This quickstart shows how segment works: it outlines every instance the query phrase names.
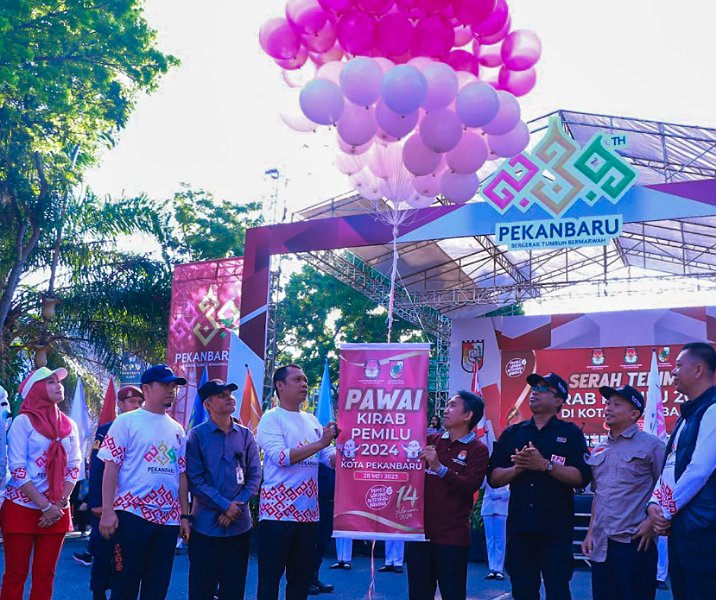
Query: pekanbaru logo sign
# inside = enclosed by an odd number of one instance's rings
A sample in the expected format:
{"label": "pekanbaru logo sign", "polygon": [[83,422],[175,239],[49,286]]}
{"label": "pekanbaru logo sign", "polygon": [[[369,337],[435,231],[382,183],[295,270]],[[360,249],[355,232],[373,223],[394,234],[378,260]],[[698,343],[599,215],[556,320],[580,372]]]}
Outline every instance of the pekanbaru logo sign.
{"label": "pekanbaru logo sign", "polygon": [[537,204],[554,218],[550,219],[499,223],[496,227],[496,244],[507,246],[511,250],[519,250],[608,244],[610,240],[621,234],[623,222],[621,214],[575,218],[561,218],[566,211],[580,201],[592,206],[603,197],[616,204],[636,182],[637,171],[614,150],[615,138],[606,138],[603,133],[596,134],[583,149],[564,132],[557,117],[552,117],[546,134],[532,152],[524,152],[505,161],[482,191],[483,198],[502,214],[515,207],[524,212]]}

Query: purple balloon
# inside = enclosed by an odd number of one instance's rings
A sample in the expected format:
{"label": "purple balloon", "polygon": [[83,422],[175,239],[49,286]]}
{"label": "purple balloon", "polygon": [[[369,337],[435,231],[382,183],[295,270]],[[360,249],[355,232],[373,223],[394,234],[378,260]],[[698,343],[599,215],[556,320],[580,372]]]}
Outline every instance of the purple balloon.
{"label": "purple balloon", "polygon": [[415,29],[413,44],[413,53],[416,55],[438,58],[447,54],[454,44],[455,38],[454,28],[444,19],[435,15],[431,15],[420,20]]}
{"label": "purple balloon", "polygon": [[380,95],[383,72],[379,64],[370,58],[360,56],[349,60],[343,67],[340,76],[340,85],[346,98],[357,105],[369,106],[376,102]]}
{"label": "purple balloon", "polygon": [[337,135],[337,141],[339,149],[344,153],[350,155],[363,155],[371,148],[373,144],[373,140],[371,140],[365,144],[358,146],[348,144]]}
{"label": "purple balloon", "polygon": [[353,6],[353,0],[318,0],[320,5],[326,10],[334,13],[338,15],[344,14],[344,13],[349,11]]}
{"label": "purple balloon", "polygon": [[535,87],[536,81],[536,72],[534,68],[521,71],[511,71],[504,66],[500,69],[498,79],[499,87],[512,93],[514,96],[519,97],[526,95]]}
{"label": "purple balloon", "polygon": [[498,113],[500,106],[498,95],[492,87],[481,81],[469,84],[462,88],[458,94],[456,99],[455,108],[460,121],[467,127],[481,127],[489,123],[495,118]]}
{"label": "purple balloon", "polygon": [[458,91],[458,79],[456,74],[451,66],[440,62],[435,62],[425,68],[423,74],[427,83],[427,95],[422,105],[424,109],[428,111],[435,110],[446,107],[454,101]]}
{"label": "purple balloon", "polygon": [[416,191],[423,196],[430,197],[435,197],[440,193],[441,185],[441,176],[435,173],[431,173],[424,176],[415,177],[413,181],[413,185]]}
{"label": "purple balloon", "polygon": [[380,101],[376,104],[376,118],[378,125],[383,132],[396,139],[401,139],[411,132],[415,127],[418,121],[419,115],[419,111],[417,110],[407,115],[400,115],[392,111],[386,106],[384,102]]}
{"label": "purple balloon", "polygon": [[440,164],[442,156],[425,146],[418,134],[413,134],[405,143],[403,150],[403,163],[408,171],[418,176],[431,174]]}
{"label": "purple balloon", "polygon": [[340,17],[337,26],[337,37],[340,44],[344,51],[353,55],[369,55],[373,47],[376,27],[376,22],[374,17],[356,10],[353,10]]}
{"label": "purple balloon", "polygon": [[456,204],[463,204],[475,196],[479,187],[479,179],[475,173],[469,174],[459,174],[448,170],[443,174],[441,182],[441,191],[443,196],[450,201]]}
{"label": "purple balloon", "polygon": [[415,67],[408,65],[399,65],[390,70],[384,75],[381,90],[381,96],[387,107],[398,114],[405,115],[417,110],[423,103],[427,95],[427,82],[422,73]]}
{"label": "purple balloon", "polygon": [[372,107],[368,108],[349,103],[346,103],[343,113],[337,124],[337,131],[339,136],[348,144],[354,146],[360,146],[372,140],[377,131],[377,124],[375,118],[375,112]]}
{"label": "purple balloon", "polygon": [[483,21],[491,15],[495,8],[497,0],[453,0],[453,10],[455,18],[463,25],[470,25],[471,23]]}
{"label": "purple balloon", "polygon": [[501,48],[501,53],[502,61],[507,68],[513,71],[523,71],[529,69],[535,65],[539,59],[541,52],[541,43],[538,37],[532,32],[528,30],[517,30],[510,33],[503,42]]}
{"label": "purple balloon", "polygon": [[400,56],[409,51],[412,45],[413,37],[413,26],[407,17],[399,13],[390,13],[381,18],[378,22],[375,37],[376,50],[383,56],[388,57]]}
{"label": "purple balloon", "polygon": [[301,46],[301,41],[299,37],[285,18],[281,17],[275,17],[265,22],[261,27],[259,34],[259,41],[262,48],[268,55],[275,59],[289,59],[297,55]]}
{"label": "purple balloon", "polygon": [[520,119],[520,107],[518,102],[512,94],[506,91],[498,90],[496,93],[499,99],[499,110],[493,119],[487,124],[482,127],[484,132],[491,135],[502,135],[510,131],[516,126]]}
{"label": "purple balloon", "polygon": [[307,118],[316,123],[323,125],[328,125],[335,124],[342,116],[345,104],[342,92],[338,85],[326,79],[314,79],[306,84],[300,93],[299,100],[302,111]]}
{"label": "purple balloon", "polygon": [[468,131],[463,133],[461,140],[455,148],[446,154],[447,165],[456,173],[469,174],[478,171],[483,165],[487,159],[489,153],[488,146],[482,135]]}
{"label": "purple balloon", "polygon": [[488,139],[487,143],[492,153],[500,157],[509,158],[518,154],[524,150],[528,146],[530,138],[530,132],[525,122],[519,121],[517,125],[510,131],[502,135],[488,135]]}
{"label": "purple balloon", "polygon": [[448,109],[441,109],[427,113],[420,123],[419,131],[421,139],[426,146],[436,152],[442,153],[450,151],[457,146],[461,138],[463,131],[463,126],[455,112]]}
{"label": "purple balloon", "polygon": [[417,0],[396,0],[395,4],[398,12],[406,16],[411,19],[416,20],[428,16],[428,13],[423,9],[418,6]]}
{"label": "purple balloon", "polygon": [[388,12],[392,7],[394,3],[394,0],[356,0],[355,4],[357,8],[365,12],[376,16],[380,16]]}
{"label": "purple balloon", "polygon": [[427,14],[436,14],[440,12],[446,8],[451,4],[451,0],[416,0],[415,4],[419,9],[423,10]]}
{"label": "purple balloon", "polygon": [[509,17],[509,11],[506,0],[497,0],[496,6],[490,15],[484,20],[473,21],[470,25],[474,35],[483,36],[490,36],[496,34],[503,28]]}
{"label": "purple balloon", "polygon": [[288,0],[286,4],[285,14],[288,21],[294,28],[299,35],[316,33],[323,28],[329,16],[316,0]]}

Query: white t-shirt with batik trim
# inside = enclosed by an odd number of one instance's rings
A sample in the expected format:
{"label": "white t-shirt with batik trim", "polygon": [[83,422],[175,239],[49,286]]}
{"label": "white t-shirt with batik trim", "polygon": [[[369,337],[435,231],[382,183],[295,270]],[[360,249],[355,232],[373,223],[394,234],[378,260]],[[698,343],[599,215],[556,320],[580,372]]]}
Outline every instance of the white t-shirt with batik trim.
{"label": "white t-shirt with batik trim", "polygon": [[[42,435],[33,428],[30,418],[25,414],[20,414],[13,421],[8,433],[8,464],[11,477],[5,491],[5,498],[22,506],[33,509],[41,509],[20,488],[28,482],[32,482],[37,490],[47,498],[49,497],[49,484],[46,471],[47,451],[51,443],[50,439]],[[67,463],[64,474],[64,481],[71,482],[74,486],[78,479],[82,459],[78,433],[76,424],[71,422],[72,426],[70,434],[60,440],[66,453]]]}
{"label": "white t-shirt with batik trim", "polygon": [[180,518],[179,489],[179,475],[186,470],[186,447],[185,432],[182,426],[166,414],[156,414],[143,409],[139,409],[121,415],[113,422],[97,455],[101,460],[119,465],[118,482],[113,509],[127,511],[153,523],[164,525],[178,525]]}
{"label": "white t-shirt with batik trim", "polygon": [[258,426],[257,441],[264,454],[264,478],[261,488],[259,508],[259,520],[289,521],[310,523],[319,521],[318,490],[317,474],[319,462],[330,466],[330,457],[335,454],[335,448],[330,446],[298,463],[291,465],[289,453],[291,448],[297,448],[317,441],[322,437],[323,429],[315,416],[301,411],[295,412],[276,407],[263,415]]}

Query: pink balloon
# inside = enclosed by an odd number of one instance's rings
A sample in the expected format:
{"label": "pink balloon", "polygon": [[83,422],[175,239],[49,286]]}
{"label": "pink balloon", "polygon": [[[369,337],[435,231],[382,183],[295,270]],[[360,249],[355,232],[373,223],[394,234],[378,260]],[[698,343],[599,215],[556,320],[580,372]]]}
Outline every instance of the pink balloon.
{"label": "pink balloon", "polygon": [[333,82],[333,83],[340,84],[340,76],[344,63],[337,61],[334,61],[323,64],[316,72],[315,79],[326,79]]}
{"label": "pink balloon", "polygon": [[384,57],[376,57],[372,60],[379,64],[384,74],[395,66],[395,63],[389,59]]}
{"label": "pink balloon", "polygon": [[453,0],[453,9],[454,15],[462,25],[469,25],[473,23],[482,21],[486,19],[491,15],[495,8],[497,0]]}
{"label": "pink balloon", "polygon": [[435,197],[440,193],[441,185],[441,176],[435,173],[431,173],[424,176],[415,177],[413,181],[413,185],[416,191],[423,196],[430,197]]}
{"label": "pink balloon", "polygon": [[282,68],[286,70],[295,70],[299,69],[307,62],[308,56],[308,52],[306,48],[302,46],[299,50],[296,56],[288,59],[279,59],[275,62]]}
{"label": "pink balloon", "polygon": [[378,21],[375,38],[376,48],[377,52],[382,56],[389,57],[399,56],[409,51],[412,45],[413,37],[413,26],[407,17],[399,13],[391,13],[386,15]]}
{"label": "pink balloon", "polygon": [[392,7],[394,3],[394,0],[355,0],[356,9],[357,8],[365,12],[376,16],[380,16],[388,12]]}
{"label": "pink balloon", "polygon": [[316,32],[308,34],[304,34],[301,38],[304,44],[310,52],[321,53],[331,50],[335,45],[337,37],[336,30],[336,26],[333,17],[326,20],[322,28]]}
{"label": "pink balloon", "polygon": [[353,7],[353,0],[318,0],[320,5],[327,11],[331,11],[336,14],[339,15],[343,14],[348,11]]}
{"label": "pink balloon", "polygon": [[285,12],[287,20],[299,34],[312,34],[321,30],[324,26],[329,16],[316,0],[288,0],[286,6]]}
{"label": "pink balloon", "polygon": [[375,18],[371,16],[356,10],[352,10],[341,17],[337,25],[337,37],[340,44],[344,51],[353,55],[369,55],[374,45],[374,41],[376,26]]}
{"label": "pink balloon", "polygon": [[455,34],[454,30],[450,24],[439,16],[431,15],[420,20],[415,29],[413,44],[413,53],[416,55],[439,58],[448,53],[454,44],[455,38]]}
{"label": "pink balloon", "polygon": [[463,133],[461,140],[455,148],[446,154],[447,165],[456,173],[470,174],[479,170],[483,165],[487,159],[489,153],[488,146],[482,135],[468,131]]}
{"label": "pink balloon", "polygon": [[463,127],[457,115],[454,111],[447,109],[440,109],[426,114],[422,120],[419,128],[420,136],[425,146],[436,152],[442,153],[452,150],[460,141],[463,131]]}
{"label": "pink balloon", "polygon": [[498,90],[496,93],[499,100],[499,108],[495,117],[488,123],[482,127],[484,132],[491,135],[502,135],[513,129],[520,120],[520,106],[518,102],[512,94],[506,91]]}
{"label": "pink balloon", "polygon": [[418,109],[407,115],[400,115],[392,111],[386,106],[384,102],[379,101],[376,106],[376,118],[378,125],[383,132],[396,139],[401,139],[411,132],[415,127],[418,121],[419,115]]}
{"label": "pink balloon", "polygon": [[348,144],[337,135],[337,141],[339,149],[346,154],[353,155],[363,155],[371,148],[373,144],[373,140],[359,146]]}
{"label": "pink balloon", "polygon": [[473,40],[472,32],[469,26],[461,25],[454,29],[455,33],[455,40],[454,47],[461,47],[467,44]]}
{"label": "pink balloon", "polygon": [[402,158],[406,169],[415,175],[427,175],[433,172],[439,166],[442,156],[425,146],[418,134],[413,134],[404,144]]}
{"label": "pink balloon", "polygon": [[426,208],[432,205],[435,200],[434,196],[424,196],[416,192],[415,194],[410,196],[406,201],[409,206],[414,209],[419,209]]}
{"label": "pink balloon", "polygon": [[259,41],[262,48],[268,55],[275,59],[288,59],[297,55],[301,46],[301,41],[299,37],[285,18],[281,17],[275,17],[265,22],[262,26],[259,32]]}
{"label": "pink balloon", "polygon": [[503,28],[509,17],[509,11],[506,0],[497,0],[497,4],[491,14],[485,20],[477,20],[470,23],[473,33],[482,36],[488,36],[496,34]]}
{"label": "pink balloon", "polygon": [[402,159],[402,148],[397,144],[391,144],[386,146],[380,145],[375,145],[368,159],[368,166],[371,172],[377,177],[384,179],[392,177],[399,177],[403,168]]}
{"label": "pink balloon", "polygon": [[473,34],[476,38],[479,37],[480,44],[489,45],[495,44],[501,41],[507,36],[510,31],[511,25],[511,16],[508,15],[507,20],[501,29],[497,32],[491,35],[478,35],[473,32]]}
{"label": "pink balloon", "polygon": [[536,86],[536,72],[534,68],[521,71],[511,71],[504,66],[500,69],[498,79],[499,87],[510,92],[516,97],[520,97],[529,93]]}
{"label": "pink balloon", "polygon": [[436,14],[441,12],[451,4],[451,0],[417,0],[416,3],[417,8],[421,9],[427,14]]}
{"label": "pink balloon", "polygon": [[337,153],[335,160],[335,164],[338,170],[342,173],[351,176],[361,171],[367,162],[367,154],[358,155],[354,155],[342,153]]}
{"label": "pink balloon", "polygon": [[457,49],[450,52],[447,58],[447,63],[456,71],[464,71],[471,72],[475,74],[479,74],[479,66],[478,59],[471,53],[464,50]]}
{"label": "pink balloon", "polygon": [[501,50],[501,44],[494,45],[479,45],[479,49],[475,50],[478,57],[479,64],[485,67],[494,68],[502,65]]}
{"label": "pink balloon", "polygon": [[461,91],[467,84],[474,83],[478,81],[477,77],[472,73],[464,71],[458,71],[457,73],[459,88]]}
{"label": "pink balloon", "polygon": [[538,37],[532,32],[528,30],[517,30],[510,33],[502,43],[501,50],[502,61],[507,68],[513,71],[523,71],[529,69],[535,65],[539,59],[541,52],[541,43]]}
{"label": "pink balloon", "polygon": [[395,4],[398,12],[408,17],[408,18],[416,20],[428,16],[428,13],[424,10],[418,7],[417,0],[396,0]]}
{"label": "pink balloon", "polygon": [[336,43],[334,47],[327,51],[322,53],[317,53],[309,52],[309,56],[314,63],[319,67],[327,63],[339,61],[343,58],[344,53],[339,44]]}
{"label": "pink balloon", "polygon": [[475,173],[469,174],[464,174],[454,173],[448,170],[443,175],[441,181],[441,191],[444,197],[455,204],[463,204],[475,196],[479,187],[479,179]]}
{"label": "pink balloon", "polygon": [[377,126],[374,108],[368,108],[350,103],[346,103],[343,113],[337,124],[337,130],[338,134],[348,145],[359,146],[371,141],[377,132]]}
{"label": "pink balloon", "polygon": [[492,153],[500,157],[509,158],[518,154],[524,150],[528,146],[530,138],[530,133],[528,127],[524,122],[520,121],[512,130],[502,135],[488,135],[488,139],[487,143]]}
{"label": "pink balloon", "polygon": [[425,56],[416,56],[407,61],[407,64],[416,68],[422,73],[425,69],[434,63],[432,59]]}

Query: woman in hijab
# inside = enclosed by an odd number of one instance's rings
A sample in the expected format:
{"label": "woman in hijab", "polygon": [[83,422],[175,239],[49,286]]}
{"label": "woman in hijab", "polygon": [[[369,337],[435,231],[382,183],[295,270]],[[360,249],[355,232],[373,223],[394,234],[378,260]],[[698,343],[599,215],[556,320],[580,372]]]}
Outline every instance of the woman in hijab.
{"label": "woman in hijab", "polygon": [[31,600],[51,600],[54,576],[65,534],[72,529],[69,507],[69,498],[78,478],[81,458],[77,427],[57,406],[64,399],[64,389],[61,382],[68,374],[64,368],[53,370],[43,367],[30,373],[20,385],[20,392],[23,399],[19,412],[8,431],[8,461],[11,478],[6,488],[6,497],[0,516],[4,545],[5,569],[0,590],[0,600],[21,600],[32,557],[32,583],[30,595]]}

